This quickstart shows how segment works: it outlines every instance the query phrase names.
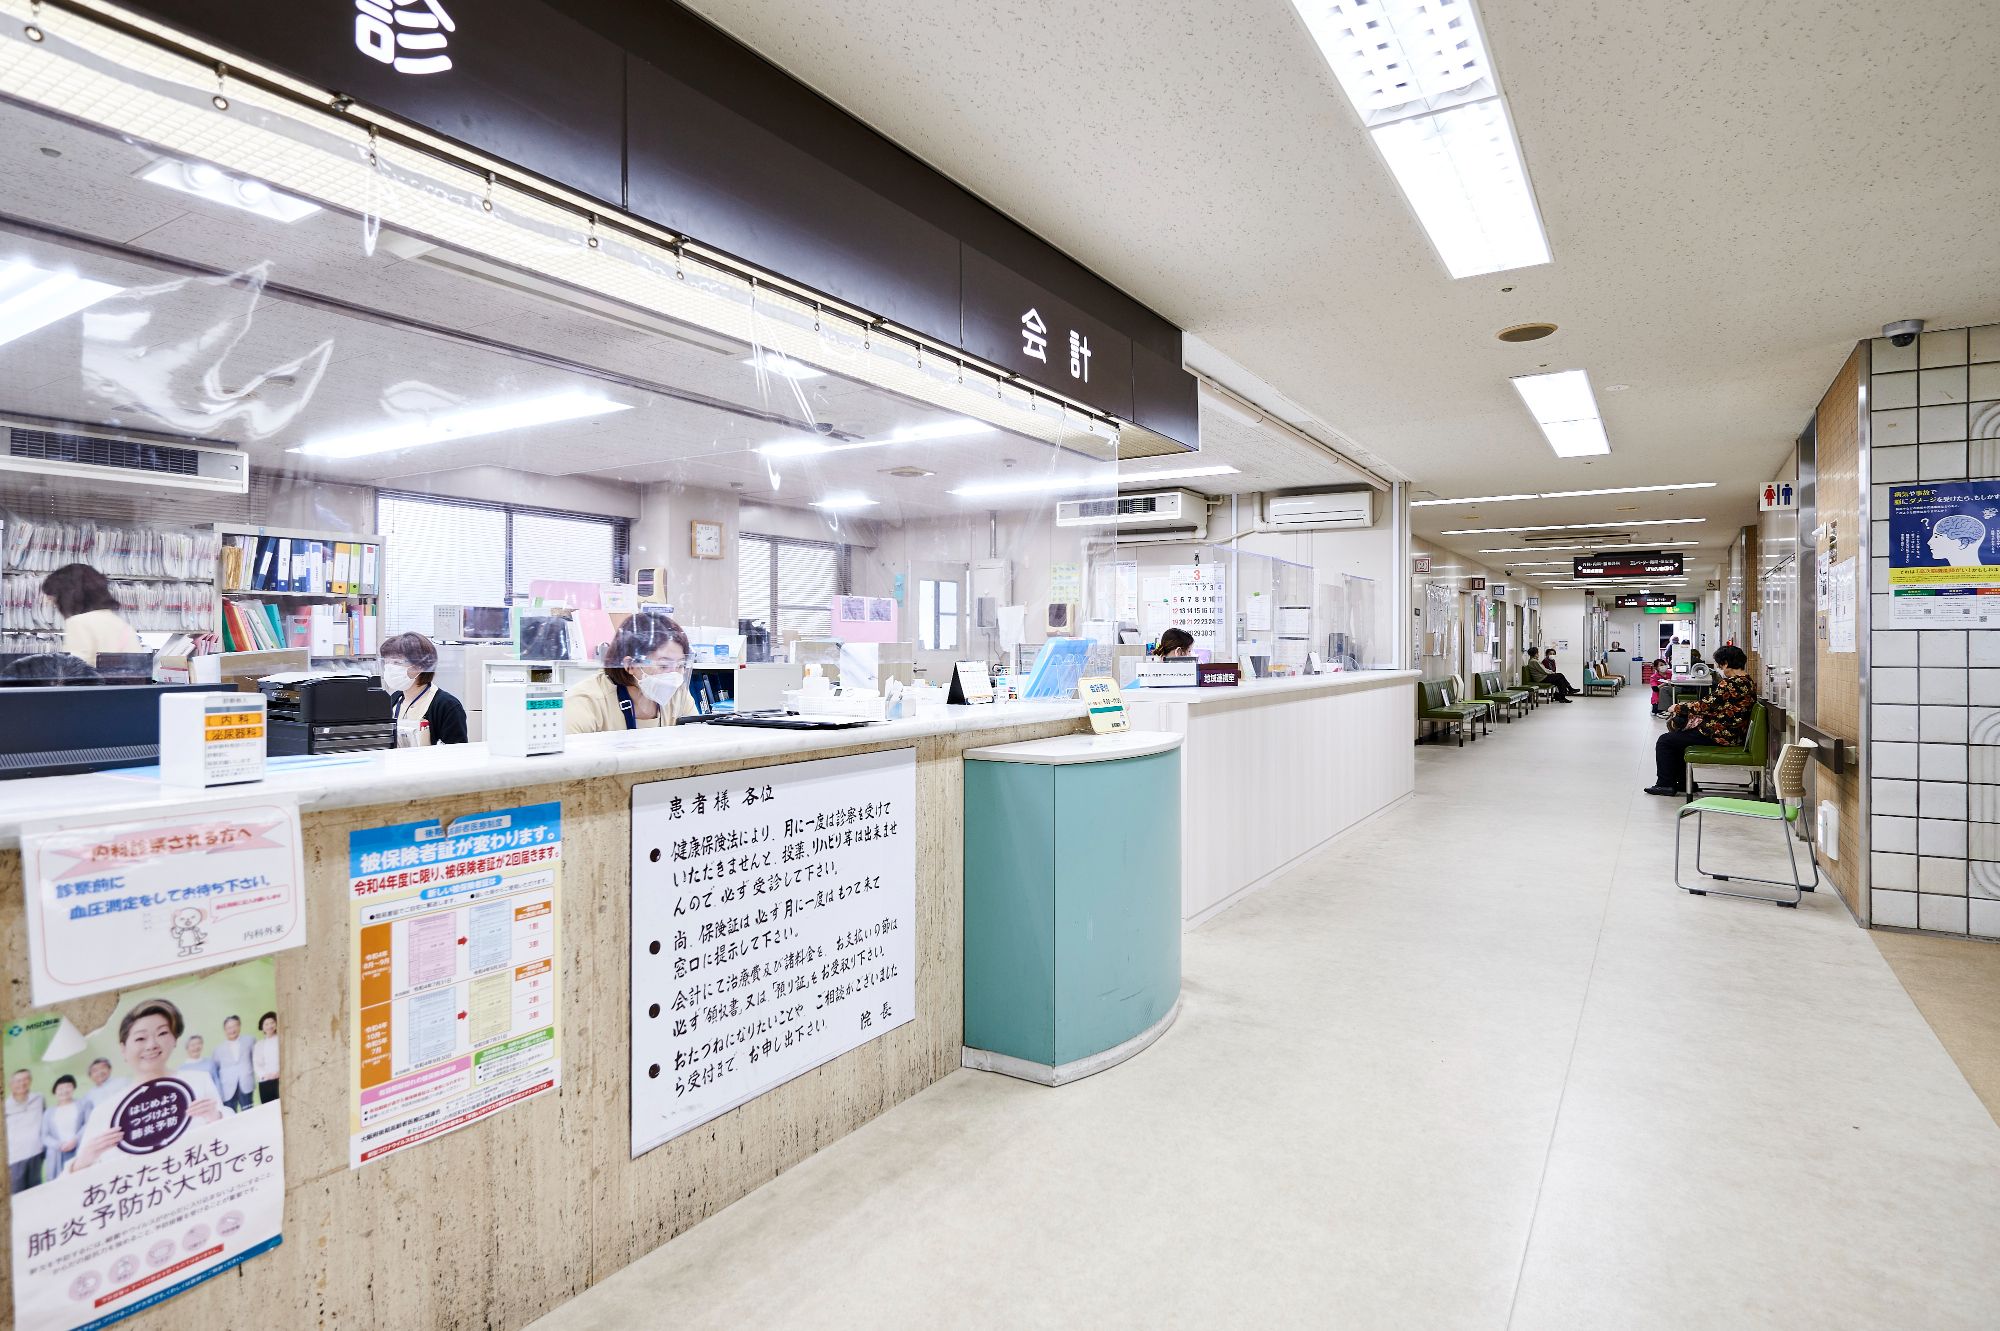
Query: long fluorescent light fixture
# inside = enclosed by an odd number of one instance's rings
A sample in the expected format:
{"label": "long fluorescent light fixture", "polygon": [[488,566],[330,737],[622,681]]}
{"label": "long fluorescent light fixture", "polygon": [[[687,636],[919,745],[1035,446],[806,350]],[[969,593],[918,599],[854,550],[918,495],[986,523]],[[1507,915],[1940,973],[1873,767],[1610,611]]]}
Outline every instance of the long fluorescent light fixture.
{"label": "long fluorescent light fixture", "polygon": [[1520,150],[1471,0],[1292,0],[1453,279],[1548,263],[1551,255]]}
{"label": "long fluorescent light fixture", "polygon": [[1718,484],[1713,482],[1637,486],[1489,496],[1458,499],[1411,500],[1410,507],[1433,506],[1459,506],[1527,500],[1543,500],[1584,497],[1594,497],[1713,488]]}
{"label": "long fluorescent light fixture", "polygon": [[951,495],[966,498],[984,498],[1043,493],[1062,493],[1127,485],[1182,480],[1236,474],[1240,470],[1224,463],[1205,466],[1171,469],[1137,474],[1123,473],[1114,476],[1081,476],[1071,475],[973,483],[950,490]]}
{"label": "long fluorescent light fixture", "polygon": [[947,439],[997,433],[997,427],[967,418],[955,419],[901,428],[879,439],[830,444],[820,440],[806,437],[781,440],[759,446],[754,450],[761,456],[778,459],[812,456],[904,443]]}
{"label": "long fluorescent light fixture", "polygon": [[1447,530],[1438,534],[1445,536],[1541,531],[1564,531],[1625,528],[1630,527],[1697,524],[1707,522],[1706,518],[1677,518],[1608,523],[1551,524]]}
{"label": "long fluorescent light fixture", "polygon": [[119,286],[79,277],[73,273],[43,269],[22,260],[0,261],[0,344],[9,343],[77,313],[122,290]]}
{"label": "long fluorescent light fixture", "polygon": [[[1570,550],[1597,551],[1615,547],[1606,547],[1602,541],[1570,544],[1556,543],[1526,547],[1487,548],[1477,551],[1483,554],[1504,554]],[[1644,549],[1648,550],[1681,546],[1695,546],[1703,543],[1696,540],[1677,540],[1647,543]]]}
{"label": "long fluorescent light fixture", "polygon": [[775,352],[765,352],[761,357],[755,356],[743,360],[741,364],[796,381],[807,381],[826,376],[825,372],[800,362],[791,360]]}
{"label": "long fluorescent light fixture", "polygon": [[1571,370],[1514,377],[1510,380],[1542,430],[1557,458],[1569,458],[1604,455],[1611,452],[1586,370]]}
{"label": "long fluorescent light fixture", "polygon": [[319,205],[274,189],[262,181],[233,175],[205,162],[185,162],[170,158],[160,158],[137,173],[139,179],[215,203],[288,224],[322,211]]}
{"label": "long fluorescent light fixture", "polygon": [[820,501],[814,502],[809,506],[830,512],[846,512],[874,506],[879,502],[872,498],[858,494],[831,495]]}
{"label": "long fluorescent light fixture", "polygon": [[631,409],[629,404],[569,391],[542,398],[436,414],[429,417],[315,440],[288,451],[302,455],[337,459],[358,457],[425,445],[587,418]]}

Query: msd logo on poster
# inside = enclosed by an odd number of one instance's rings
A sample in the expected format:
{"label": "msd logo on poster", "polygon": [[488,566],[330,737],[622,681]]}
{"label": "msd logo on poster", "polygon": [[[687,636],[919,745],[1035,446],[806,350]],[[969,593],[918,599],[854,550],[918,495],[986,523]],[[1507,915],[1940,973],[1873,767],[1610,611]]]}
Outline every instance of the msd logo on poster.
{"label": "msd logo on poster", "polygon": [[355,0],[356,12],[354,29],[356,49],[402,74],[425,75],[447,72],[454,66],[447,50],[455,25],[439,0],[410,0],[398,8],[393,0]]}

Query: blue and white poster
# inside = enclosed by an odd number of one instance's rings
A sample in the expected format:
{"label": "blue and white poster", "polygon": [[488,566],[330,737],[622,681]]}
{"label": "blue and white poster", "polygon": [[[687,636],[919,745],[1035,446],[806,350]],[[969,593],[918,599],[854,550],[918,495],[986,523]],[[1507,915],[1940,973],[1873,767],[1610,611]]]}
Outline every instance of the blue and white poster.
{"label": "blue and white poster", "polygon": [[1969,628],[2000,627],[2000,479],[1890,486],[1888,508],[1891,609],[1890,628]]}

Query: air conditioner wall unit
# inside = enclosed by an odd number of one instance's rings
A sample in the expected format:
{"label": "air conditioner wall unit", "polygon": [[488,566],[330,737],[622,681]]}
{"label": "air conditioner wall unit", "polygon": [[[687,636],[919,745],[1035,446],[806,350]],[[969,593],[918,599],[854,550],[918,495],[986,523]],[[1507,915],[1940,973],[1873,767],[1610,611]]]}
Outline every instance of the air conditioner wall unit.
{"label": "air conditioner wall unit", "polygon": [[1185,489],[1139,492],[1099,498],[1058,501],[1054,524],[1059,528],[1099,527],[1112,529],[1121,541],[1134,536],[1144,540],[1163,539],[1198,540],[1206,537],[1207,505],[1206,497]]}
{"label": "air conditioner wall unit", "polygon": [[250,470],[247,456],[235,448],[206,444],[161,441],[47,425],[0,420],[0,471],[232,494],[247,494]]}
{"label": "air conditioner wall unit", "polygon": [[1375,490],[1365,488],[1300,494],[1266,494],[1263,498],[1265,525],[1275,528],[1296,529],[1357,529],[1373,527]]}

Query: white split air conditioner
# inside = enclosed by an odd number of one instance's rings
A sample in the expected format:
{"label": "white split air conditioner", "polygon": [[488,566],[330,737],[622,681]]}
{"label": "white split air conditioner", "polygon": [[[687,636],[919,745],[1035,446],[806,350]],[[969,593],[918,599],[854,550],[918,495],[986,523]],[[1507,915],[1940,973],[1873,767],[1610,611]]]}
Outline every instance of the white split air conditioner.
{"label": "white split air conditioner", "polygon": [[1264,498],[1264,518],[1266,525],[1276,528],[1313,529],[1366,528],[1374,526],[1374,491],[1371,487],[1359,489],[1288,495],[1267,494]]}
{"label": "white split air conditioner", "polygon": [[241,451],[216,445],[158,441],[0,420],[0,471],[237,494],[248,492],[249,461]]}
{"label": "white split air conditioner", "polygon": [[1055,523],[1058,528],[1093,527],[1115,527],[1117,537],[1151,541],[1205,541],[1207,534],[1207,501],[1203,495],[1184,489],[1159,491],[1125,494],[1107,498],[1061,501],[1057,504]]}

